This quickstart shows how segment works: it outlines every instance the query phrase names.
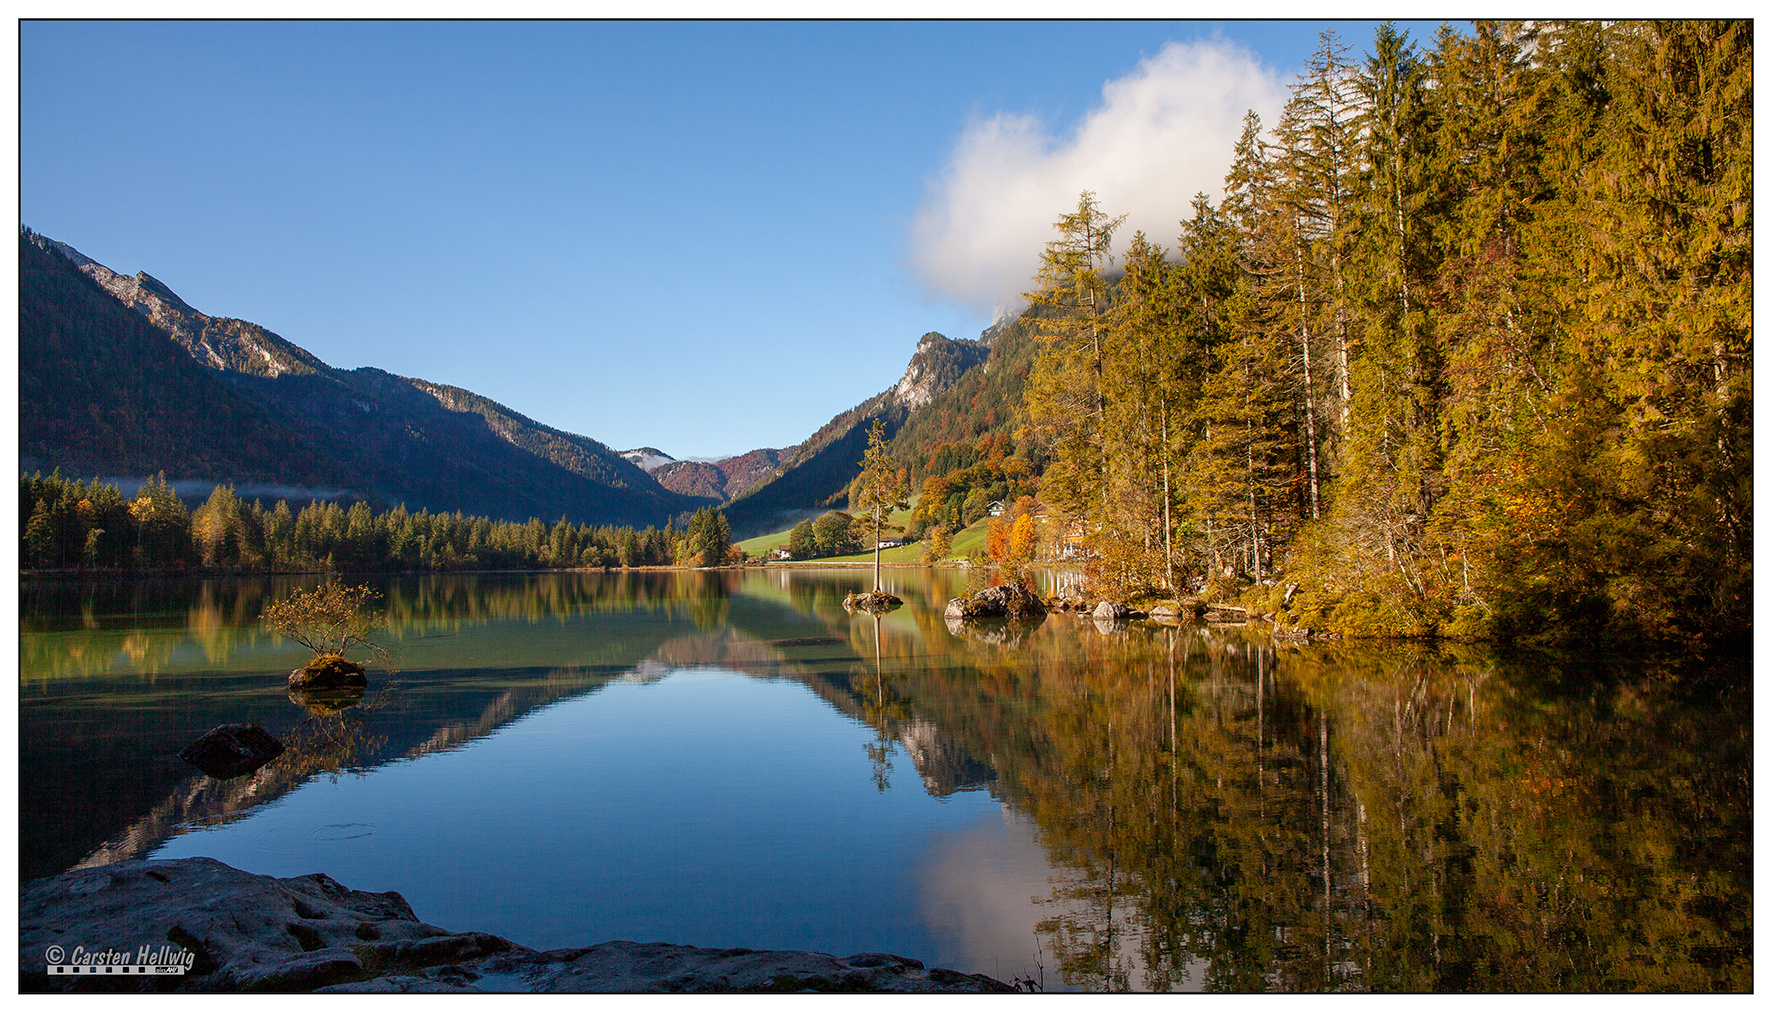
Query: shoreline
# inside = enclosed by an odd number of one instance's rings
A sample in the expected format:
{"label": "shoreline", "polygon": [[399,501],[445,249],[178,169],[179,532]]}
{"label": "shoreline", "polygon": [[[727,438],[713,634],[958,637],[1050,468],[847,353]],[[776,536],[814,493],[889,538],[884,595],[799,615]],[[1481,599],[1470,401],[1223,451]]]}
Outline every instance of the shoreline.
{"label": "shoreline", "polygon": [[[455,932],[421,922],[400,893],[357,891],[319,872],[284,879],[241,871],[211,857],[133,861],[67,871],[20,885],[20,992],[364,992],[368,993],[791,992],[1008,993],[1018,988],[985,975],[927,966],[915,959],[874,951],[840,957],[812,951],[721,948],[614,940],[583,947],[538,951],[486,932]],[[183,967],[182,972],[122,971],[122,966]]]}
{"label": "shoreline", "polygon": [[[332,574],[375,576],[497,574],[605,573],[654,572],[732,572],[769,568],[854,568],[873,569],[873,562],[802,560],[731,564],[715,567],[690,567],[667,565],[614,567],[447,569],[406,570],[301,568],[269,570],[191,567],[148,569],[20,569],[20,579],[49,580],[69,580],[89,578],[186,578],[307,576]],[[880,569],[965,569],[964,560],[951,560],[934,564],[897,562],[880,564]]]}

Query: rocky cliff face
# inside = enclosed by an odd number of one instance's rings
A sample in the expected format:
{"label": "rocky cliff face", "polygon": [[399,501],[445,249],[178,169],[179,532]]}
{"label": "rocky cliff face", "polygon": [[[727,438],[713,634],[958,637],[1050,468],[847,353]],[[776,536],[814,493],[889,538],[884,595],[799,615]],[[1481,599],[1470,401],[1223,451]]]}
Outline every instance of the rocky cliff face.
{"label": "rocky cliff face", "polygon": [[885,421],[889,438],[930,408],[938,397],[987,360],[992,351],[986,343],[954,340],[933,331],[922,336],[899,383],[834,418],[806,441],[780,452],[780,464],[763,480],[736,498],[725,511],[737,538],[773,531],[792,520],[836,505],[846,494],[847,485],[860,470],[859,462],[867,444],[867,430],[877,418]]}
{"label": "rocky cliff face", "polygon": [[978,342],[954,341],[934,331],[922,336],[901,380],[891,393],[895,401],[908,410],[915,411],[931,403],[937,394],[954,384],[965,371],[985,360],[989,353],[989,347]]}
{"label": "rocky cliff face", "polygon": [[213,318],[189,306],[167,286],[144,271],[132,276],[121,275],[81,254],[71,246],[54,240],[45,240],[112,295],[162,329],[201,363],[216,369],[274,378],[286,374],[314,374],[327,370],[325,364],[302,348],[251,322],[228,318]]}

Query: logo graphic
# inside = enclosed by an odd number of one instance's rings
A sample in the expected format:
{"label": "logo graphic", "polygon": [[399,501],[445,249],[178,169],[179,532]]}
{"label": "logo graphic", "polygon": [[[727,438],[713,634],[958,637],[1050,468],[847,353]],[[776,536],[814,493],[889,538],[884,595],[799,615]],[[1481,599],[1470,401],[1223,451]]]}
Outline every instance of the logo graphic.
{"label": "logo graphic", "polygon": [[90,950],[77,945],[70,954],[60,945],[50,945],[45,951],[46,970],[50,975],[183,975],[193,966],[196,955],[179,947],[162,944],[156,947],[149,943],[134,951],[112,949]]}

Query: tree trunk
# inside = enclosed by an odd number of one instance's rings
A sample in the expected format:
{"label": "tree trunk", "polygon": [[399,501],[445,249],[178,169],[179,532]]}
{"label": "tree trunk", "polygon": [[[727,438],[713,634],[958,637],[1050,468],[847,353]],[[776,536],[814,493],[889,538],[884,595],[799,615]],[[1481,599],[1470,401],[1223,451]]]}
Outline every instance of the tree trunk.
{"label": "tree trunk", "polygon": [[1170,474],[1167,417],[1167,399],[1163,403],[1162,420],[1163,488],[1164,500],[1163,505],[1164,525],[1165,575],[1166,587],[1173,593],[1175,589],[1170,508]]}
{"label": "tree trunk", "polygon": [[1314,419],[1314,396],[1312,384],[1308,318],[1303,271],[1303,254],[1301,246],[1297,251],[1297,285],[1300,319],[1300,337],[1303,365],[1304,422],[1309,481],[1309,499],[1312,519],[1320,518],[1318,465]]}

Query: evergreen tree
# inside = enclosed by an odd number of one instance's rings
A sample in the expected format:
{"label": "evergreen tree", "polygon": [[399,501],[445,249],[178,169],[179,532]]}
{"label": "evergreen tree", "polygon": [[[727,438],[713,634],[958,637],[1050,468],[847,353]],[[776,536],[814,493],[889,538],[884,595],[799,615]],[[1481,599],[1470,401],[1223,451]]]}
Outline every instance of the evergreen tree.
{"label": "evergreen tree", "polygon": [[853,508],[863,513],[873,530],[874,548],[874,591],[880,591],[880,539],[888,526],[887,522],[892,512],[908,508],[908,475],[899,469],[889,453],[884,420],[876,419],[869,431],[868,445],[861,463],[862,470],[850,487],[850,500]]}
{"label": "evergreen tree", "polygon": [[136,559],[140,566],[166,566],[189,558],[190,540],[190,513],[172,490],[161,473],[143,483],[128,508],[137,533]]}
{"label": "evergreen tree", "polygon": [[205,566],[241,565],[249,561],[243,558],[245,539],[244,507],[232,486],[218,484],[205,502],[191,517],[191,532],[194,544]]}
{"label": "evergreen tree", "polygon": [[1093,192],[1083,191],[1074,212],[1062,214],[1054,225],[1060,235],[1044,249],[1034,291],[1025,294],[1032,304],[1043,309],[1040,319],[1042,347],[1028,381],[1025,406],[1035,435],[1047,446],[1049,459],[1045,480],[1048,499],[1067,512],[1079,515],[1106,494],[1105,458],[1101,444],[1103,424],[1103,318],[1107,310],[1112,237],[1126,216],[1110,218],[1099,206]]}
{"label": "evergreen tree", "polygon": [[679,564],[693,566],[722,566],[727,562],[728,550],[731,545],[729,523],[724,514],[712,508],[702,508],[692,516],[685,531],[683,542],[685,548]]}

